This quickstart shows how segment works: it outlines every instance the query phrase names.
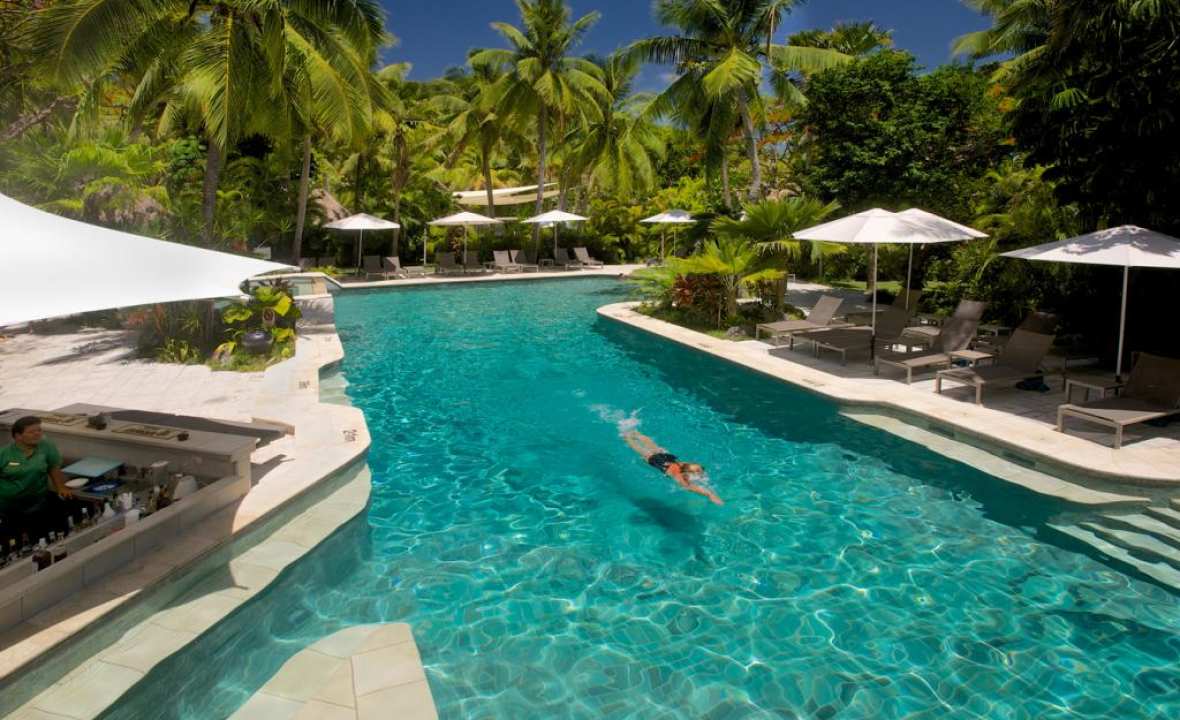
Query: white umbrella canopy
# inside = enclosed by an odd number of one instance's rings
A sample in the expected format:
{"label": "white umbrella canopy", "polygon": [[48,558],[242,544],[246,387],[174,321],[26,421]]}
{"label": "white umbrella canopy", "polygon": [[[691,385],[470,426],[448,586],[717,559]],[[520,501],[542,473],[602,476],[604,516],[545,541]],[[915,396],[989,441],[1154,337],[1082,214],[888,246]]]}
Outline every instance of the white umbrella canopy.
{"label": "white umbrella canopy", "polygon": [[[502,220],[467,211],[465,211],[431,221],[427,224],[434,226],[441,226],[445,227],[458,226],[464,227],[464,253],[466,253],[467,243],[467,227],[501,224]],[[424,265],[426,261],[426,248],[424,242]]]}
{"label": "white umbrella canopy", "polygon": [[264,273],[294,270],[293,266],[144,237],[76,221],[33,208],[0,193],[0,241],[5,265],[11,270],[0,285],[0,326],[99,310],[168,302],[238,296],[241,282]]}
{"label": "white umbrella canopy", "polygon": [[325,224],[323,228],[346,231],[359,231],[356,254],[357,268],[361,267],[363,240],[363,235],[366,230],[375,231],[401,228],[400,224],[365,213],[360,213]]}
{"label": "white umbrella canopy", "polygon": [[[793,233],[794,237],[799,239],[832,242],[847,244],[873,244],[874,262],[873,286],[876,286],[877,246],[884,244],[925,244],[958,241],[985,236],[980,232],[916,208],[902,213],[895,213],[878,208],[869,210]],[[877,298],[875,292],[872,299],[873,317],[872,323],[874,334],[877,308]]]}
{"label": "white umbrella canopy", "polygon": [[[673,225],[686,224],[693,224],[696,222],[687,211],[680,209],[673,209],[641,220],[638,222],[649,224],[669,224]],[[664,240],[664,235],[661,235],[661,259],[665,256]]]}
{"label": "white umbrella canopy", "polygon": [[1180,269],[1180,239],[1133,225],[1125,225],[1072,238],[1005,253],[1001,256],[1038,261],[1116,266],[1124,268],[1116,375],[1120,377],[1124,349],[1129,271],[1131,267],[1165,268]]}
{"label": "white umbrella canopy", "polygon": [[909,294],[911,283],[914,245],[929,244],[984,238],[987,234],[965,225],[960,224],[918,208],[912,208],[898,213],[898,217],[902,217],[917,223],[910,237],[906,284],[906,306],[908,310]]}
{"label": "white umbrella canopy", "polygon": [[527,224],[538,224],[544,227],[552,225],[554,229],[554,252],[558,246],[558,224],[566,222],[577,222],[589,220],[588,218],[578,215],[560,210],[553,210],[520,221]]}

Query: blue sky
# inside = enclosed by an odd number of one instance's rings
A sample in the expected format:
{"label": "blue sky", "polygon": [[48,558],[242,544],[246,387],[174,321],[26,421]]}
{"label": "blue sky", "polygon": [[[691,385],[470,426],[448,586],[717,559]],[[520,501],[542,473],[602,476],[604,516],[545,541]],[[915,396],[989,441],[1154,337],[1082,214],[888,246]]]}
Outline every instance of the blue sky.
{"label": "blue sky", "polygon": [[[401,40],[398,46],[384,53],[387,60],[413,63],[412,79],[423,80],[438,76],[448,67],[462,64],[470,47],[503,47],[499,36],[488,25],[497,19],[515,24],[518,18],[513,0],[381,0],[388,12],[388,28]],[[933,67],[949,61],[951,40],[960,34],[987,26],[987,21],[955,0],[810,0],[790,14],[779,33],[784,37],[795,30],[814,27],[828,27],[838,20],[871,20],[894,31],[895,46],[913,52],[926,67]],[[640,37],[663,32],[653,19],[649,0],[570,0],[575,16],[594,10],[601,11],[602,19],[586,38],[582,51],[607,53]],[[644,89],[659,89],[665,84],[663,68],[648,67],[638,83]]]}

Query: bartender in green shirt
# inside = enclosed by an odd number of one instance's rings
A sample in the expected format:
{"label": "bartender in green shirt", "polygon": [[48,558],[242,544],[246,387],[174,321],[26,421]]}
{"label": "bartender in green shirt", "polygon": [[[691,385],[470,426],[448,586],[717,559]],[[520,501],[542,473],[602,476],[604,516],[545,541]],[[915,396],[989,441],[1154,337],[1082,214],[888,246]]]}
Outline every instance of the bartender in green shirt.
{"label": "bartender in green shirt", "polygon": [[65,484],[66,478],[61,469],[62,461],[59,451],[52,442],[44,438],[40,419],[34,416],[19,418],[12,426],[13,443],[0,450],[0,514],[3,518],[6,532],[22,531],[34,534],[45,532],[64,522],[64,518],[54,518],[50,515],[63,507],[60,500],[70,497],[71,493]]}

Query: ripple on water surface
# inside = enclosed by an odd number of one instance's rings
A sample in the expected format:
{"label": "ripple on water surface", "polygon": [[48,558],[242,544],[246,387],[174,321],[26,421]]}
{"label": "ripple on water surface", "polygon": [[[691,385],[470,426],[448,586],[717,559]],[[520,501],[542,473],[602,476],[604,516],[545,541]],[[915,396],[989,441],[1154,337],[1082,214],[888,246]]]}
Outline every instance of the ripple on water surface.
{"label": "ripple on water surface", "polygon": [[[845,420],[828,401],[595,317],[594,307],[620,299],[620,285],[604,279],[349,294],[337,302],[350,396],[371,425],[374,489],[370,511],[304,560],[263,596],[158,671],[108,716],[151,717],[224,718],[300,647],[349,624],[398,620],[412,623],[442,718],[1180,718],[1180,642],[1176,596],[1049,541],[1043,525],[1063,508],[888,435]],[[674,487],[625,447],[618,430],[636,424],[672,452],[705,465],[726,506],[719,508]]]}

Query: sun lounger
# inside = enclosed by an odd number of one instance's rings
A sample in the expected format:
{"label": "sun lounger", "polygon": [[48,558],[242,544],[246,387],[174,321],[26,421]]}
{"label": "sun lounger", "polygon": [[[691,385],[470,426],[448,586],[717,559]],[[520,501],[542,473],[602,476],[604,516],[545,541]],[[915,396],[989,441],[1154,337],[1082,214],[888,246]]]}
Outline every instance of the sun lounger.
{"label": "sun lounger", "polygon": [[943,381],[950,381],[975,387],[975,404],[982,405],[982,393],[985,386],[1013,385],[1021,381],[1041,374],[1041,365],[1054,340],[1054,336],[1017,329],[1006,344],[992,365],[942,370],[937,373],[935,383],[935,393],[941,393]]}
{"label": "sun lounger", "polygon": [[959,317],[952,317],[945,322],[935,340],[933,350],[905,351],[898,351],[887,349],[880,352],[874,357],[874,372],[879,374],[882,366],[903,370],[906,375],[906,383],[911,385],[914,371],[939,369],[951,365],[953,358],[949,353],[967,349],[975,335],[979,320]]}
{"label": "sun lounger", "polygon": [[512,262],[520,266],[523,271],[539,272],[540,267],[535,261],[535,257],[530,256],[526,251],[511,249],[509,251]]}
{"label": "sun lounger", "polygon": [[[907,319],[916,314],[919,301],[923,293],[921,290],[909,290],[908,294],[909,298],[907,303],[907,291],[902,291],[896,295],[891,305],[878,309],[878,316],[891,308],[903,311],[907,314]],[[847,313],[844,320],[854,325],[870,325],[873,317],[872,312]]]}
{"label": "sun lounger", "polygon": [[842,302],[841,298],[830,296],[821,296],[805,320],[784,320],[771,323],[756,324],[756,339],[765,335],[768,339],[776,340],[785,337],[789,339],[792,347],[794,334],[834,327],[847,327],[849,323],[841,322],[834,322],[833,319]]}
{"label": "sun lounger", "polygon": [[461,274],[465,271],[462,266],[456,263],[454,252],[439,252],[435,254],[435,261],[438,274]]}
{"label": "sun lounger", "polygon": [[382,265],[380,256],[374,256],[371,255],[362,257],[362,268],[363,276],[367,279],[373,277],[386,278],[387,275]]}
{"label": "sun lounger", "polygon": [[1120,396],[1079,404],[1066,403],[1058,407],[1057,431],[1064,432],[1065,418],[1071,417],[1110,427],[1115,431],[1114,449],[1121,448],[1125,427],[1180,414],[1180,359],[1168,358],[1144,353],[1140,353]]}
{"label": "sun lounger", "polygon": [[568,252],[565,248],[554,248],[553,266],[568,270],[576,269],[580,270],[583,266],[582,263],[569,257]]}
{"label": "sun lounger", "polygon": [[479,261],[479,252],[476,250],[467,250],[464,254],[464,259],[463,270],[465,273],[478,274],[486,273],[492,270]]}
{"label": "sun lounger", "polygon": [[508,251],[502,251],[498,250],[493,252],[494,259],[493,264],[493,269],[498,271],[507,272],[521,272],[523,268],[518,264],[513,262]]}
{"label": "sun lounger", "polygon": [[425,276],[426,272],[425,266],[401,266],[400,258],[391,256],[383,258],[388,272],[397,277]]}
{"label": "sun lounger", "polygon": [[587,267],[595,268],[599,268],[603,267],[603,263],[591,257],[588,252],[587,248],[583,247],[575,247],[574,250],[575,256],[578,262]]}
{"label": "sun lounger", "polygon": [[[932,347],[941,331],[941,326],[924,325],[907,328],[905,335],[909,342],[916,345],[923,344]],[[976,328],[981,320],[988,303],[981,301],[961,300],[950,318],[961,318],[976,321]]]}
{"label": "sun lounger", "polygon": [[[873,339],[873,328],[869,326],[854,326],[850,327],[830,329],[796,334],[794,340],[813,343],[817,358],[821,350],[827,350],[841,354],[841,364],[846,364],[848,353],[864,352],[867,356],[871,354]],[[907,326],[910,315],[904,308],[889,307],[882,311],[877,319],[876,340],[878,347],[892,347],[900,342],[900,337]]]}
{"label": "sun lounger", "polygon": [[[1058,315],[1050,313],[1035,311],[1025,317],[1016,329],[1055,337],[1059,323]],[[1008,335],[996,335],[978,338],[973,346],[975,349],[998,354],[1011,339],[1012,335]]]}

